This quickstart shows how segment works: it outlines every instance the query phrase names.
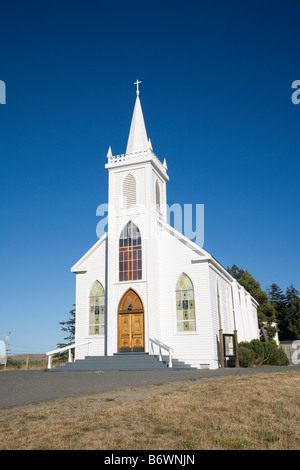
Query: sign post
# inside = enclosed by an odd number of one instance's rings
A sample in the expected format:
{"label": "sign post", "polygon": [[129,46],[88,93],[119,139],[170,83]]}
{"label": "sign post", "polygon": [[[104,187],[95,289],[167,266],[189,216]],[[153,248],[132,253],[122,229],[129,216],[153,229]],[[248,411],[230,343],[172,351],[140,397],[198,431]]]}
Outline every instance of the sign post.
{"label": "sign post", "polygon": [[238,343],[237,330],[234,330],[235,347],[235,366],[238,367],[239,367],[239,360],[238,347]]}
{"label": "sign post", "polygon": [[220,353],[220,364],[221,368],[224,368],[224,336],[223,331],[221,328],[219,331]]}

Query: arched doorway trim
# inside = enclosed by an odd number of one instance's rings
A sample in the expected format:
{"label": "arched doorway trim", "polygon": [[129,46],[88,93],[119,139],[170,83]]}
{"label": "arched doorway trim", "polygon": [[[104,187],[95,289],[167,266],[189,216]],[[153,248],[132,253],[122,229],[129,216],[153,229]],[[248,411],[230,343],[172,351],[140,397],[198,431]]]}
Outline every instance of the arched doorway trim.
{"label": "arched doorway trim", "polygon": [[143,352],[145,347],[144,342],[144,307],[141,299],[137,292],[130,288],[123,295],[120,300],[118,307],[118,352]]}

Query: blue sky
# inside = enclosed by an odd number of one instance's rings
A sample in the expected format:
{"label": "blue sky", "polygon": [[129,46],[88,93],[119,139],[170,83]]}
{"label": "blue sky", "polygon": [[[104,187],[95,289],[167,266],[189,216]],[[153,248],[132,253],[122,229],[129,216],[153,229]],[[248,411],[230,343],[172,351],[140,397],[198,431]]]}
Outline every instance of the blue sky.
{"label": "blue sky", "polygon": [[141,99],[147,131],[157,156],[168,163],[168,203],[205,204],[205,248],[225,267],[235,264],[251,272],[264,288],[275,282],[284,290],[292,283],[300,290],[299,205],[300,106],[291,103],[292,82],[300,78],[299,55],[299,4],[294,1],[165,1],[140,2],[134,1],[19,1],[1,2],[0,51],[0,79],[7,84],[7,105],[0,105],[1,215],[0,340],[11,330],[11,353],[38,353],[52,349],[64,338],[59,322],[67,320],[75,298],[75,276],[69,269],[96,241],[97,206],[107,201],[107,172],[104,167],[109,144],[114,155],[125,152],[135,97],[134,80],[141,79]]}

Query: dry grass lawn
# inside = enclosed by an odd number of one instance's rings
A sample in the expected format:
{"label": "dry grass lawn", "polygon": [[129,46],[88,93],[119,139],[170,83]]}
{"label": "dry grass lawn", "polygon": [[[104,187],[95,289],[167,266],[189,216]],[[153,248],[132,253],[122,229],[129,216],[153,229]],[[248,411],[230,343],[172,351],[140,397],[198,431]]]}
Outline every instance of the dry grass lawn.
{"label": "dry grass lawn", "polygon": [[13,407],[0,410],[1,450],[25,449],[108,450],[185,450],[208,449],[254,449],[287,450],[300,448],[300,371],[287,372],[190,380],[182,382],[163,384],[81,396],[74,398],[43,402],[34,405]]}

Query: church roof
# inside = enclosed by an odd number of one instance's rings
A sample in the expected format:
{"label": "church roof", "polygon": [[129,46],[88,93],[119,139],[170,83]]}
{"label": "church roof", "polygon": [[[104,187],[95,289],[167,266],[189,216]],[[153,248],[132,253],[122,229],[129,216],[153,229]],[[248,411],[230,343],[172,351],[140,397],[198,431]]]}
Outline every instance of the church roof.
{"label": "church roof", "polygon": [[[157,218],[157,223],[172,236],[181,242],[186,246],[192,250],[199,258],[192,258],[191,261],[192,263],[207,262],[213,265],[217,268],[219,274],[221,274],[231,282],[237,283],[239,289],[246,290],[244,291],[248,292],[242,285],[238,283],[234,277],[210,254],[202,248],[196,244],[186,237],[180,232],[166,222],[159,218]],[[257,306],[260,304],[249,294],[252,302]]]}
{"label": "church roof", "polygon": [[133,113],[129,136],[126,150],[126,154],[136,153],[137,152],[146,151],[149,147],[149,141],[147,137],[147,134],[139,95],[138,85],[139,81],[137,81],[137,92],[136,90],[137,95]]}
{"label": "church roof", "polygon": [[79,259],[71,269],[71,272],[76,273],[82,273],[87,272],[87,269],[85,265],[84,267],[84,263],[107,238],[107,232],[105,232],[97,242]]}

